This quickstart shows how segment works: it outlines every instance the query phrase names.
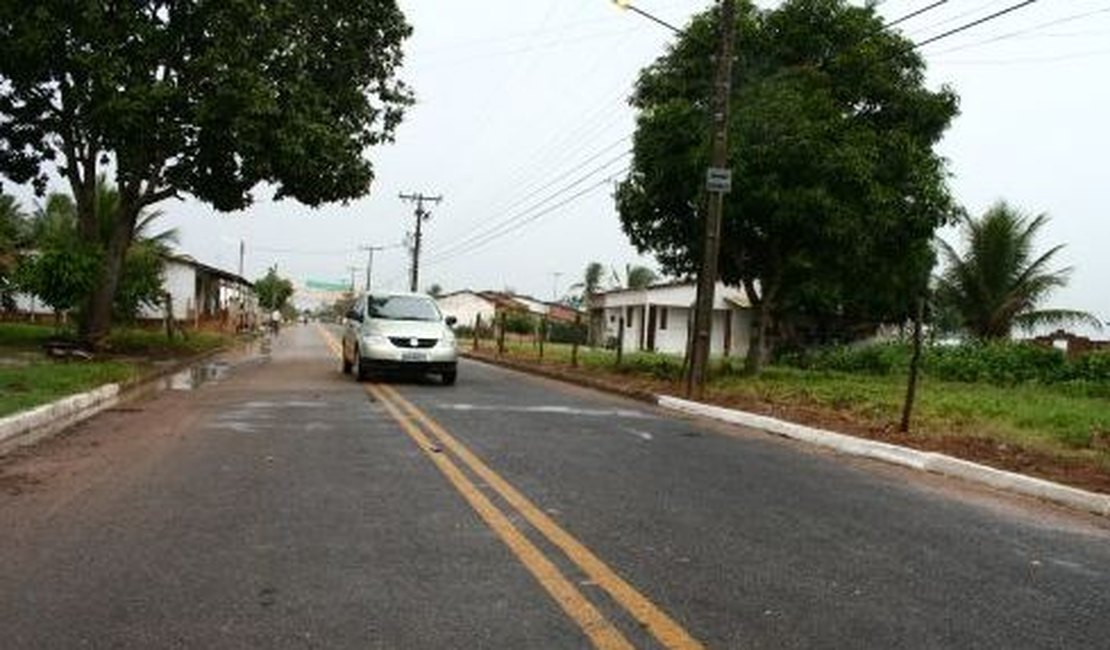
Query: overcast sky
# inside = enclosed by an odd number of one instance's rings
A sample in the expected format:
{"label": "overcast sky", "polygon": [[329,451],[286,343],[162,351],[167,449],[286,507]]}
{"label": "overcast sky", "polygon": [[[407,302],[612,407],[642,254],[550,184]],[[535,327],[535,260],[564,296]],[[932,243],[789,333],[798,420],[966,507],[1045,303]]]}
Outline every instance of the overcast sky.
{"label": "overcast sky", "polygon": [[[415,89],[417,100],[397,133],[397,143],[372,151],[377,177],[370,196],[349,204],[310,209],[290,201],[272,203],[263,189],[255,206],[238,214],[219,214],[197,201],[166,202],[164,224],[181,229],[180,251],[210,264],[236,271],[240,239],[246,246],[245,276],[257,279],[271,264],[299,284],[306,280],[349,281],[353,272],[362,286],[367,256],[359,246],[393,246],[374,255],[373,286],[407,289],[408,256],[401,244],[413,226],[412,206],[397,198],[402,191],[444,195],[426,224],[420,288],[436,283],[448,290],[510,288],[546,299],[565,292],[591,260],[622,270],[627,263],[654,265],[653,260],[638,257],[621,232],[611,197],[612,180],[626,168],[634,117],[626,102],[636,72],[662,53],[672,33],[605,0],[477,0],[470,2],[401,0],[414,31],[401,77]],[[1110,0],[1042,0],[1002,18],[924,47],[931,85],[952,84],[961,99],[961,112],[940,148],[950,162],[954,194],[976,215],[998,198],[1052,217],[1040,244],[1067,243],[1060,262],[1076,267],[1070,287],[1054,298],[1054,305],[1085,309],[1110,320],[1107,200],[1097,192],[1110,188],[1110,82]],[[1018,0],[954,0],[899,25],[916,42],[1014,4]],[[705,0],[641,0],[637,6],[679,26],[709,3]],[[933,3],[929,0],[885,0],[879,10],[891,20]],[[6,184],[5,189],[29,201],[29,191]]]}

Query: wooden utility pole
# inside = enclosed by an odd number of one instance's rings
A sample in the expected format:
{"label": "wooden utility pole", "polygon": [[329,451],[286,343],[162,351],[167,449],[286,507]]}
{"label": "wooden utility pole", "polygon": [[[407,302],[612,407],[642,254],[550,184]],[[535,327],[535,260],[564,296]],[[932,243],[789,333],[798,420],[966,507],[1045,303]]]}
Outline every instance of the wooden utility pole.
{"label": "wooden utility pole", "polygon": [[687,397],[702,398],[710,355],[712,314],[715,287],[718,274],[718,260],[724,196],[730,189],[731,177],[727,156],[728,119],[731,88],[733,45],[735,30],[735,0],[721,0],[719,22],[721,33],[720,50],[717,65],[713,111],[714,127],[711,164],[706,178],[709,201],[703,232],[703,254],[697,285],[692,352],[686,384]]}
{"label": "wooden utility pole", "polygon": [[372,285],[371,286],[373,257],[375,251],[383,250],[387,247],[381,246],[374,246],[368,245],[360,247],[360,250],[367,251],[368,255],[365,280],[365,291],[370,292]]}
{"label": "wooden utility pole", "polygon": [[438,203],[442,201],[442,195],[429,196],[418,193],[402,193],[398,196],[403,200],[416,203],[414,241],[412,249],[412,260],[410,278],[410,291],[414,292],[418,291],[419,267],[419,261],[422,239],[422,222],[430,217],[430,213],[424,209],[424,202]]}

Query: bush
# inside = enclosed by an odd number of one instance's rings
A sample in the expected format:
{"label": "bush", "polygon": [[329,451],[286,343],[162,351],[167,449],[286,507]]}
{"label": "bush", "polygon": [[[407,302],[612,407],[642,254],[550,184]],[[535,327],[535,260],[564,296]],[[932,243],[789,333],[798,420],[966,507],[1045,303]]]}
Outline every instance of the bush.
{"label": "bush", "polygon": [[[1100,384],[1110,385],[1110,352],[1098,352],[1069,361],[1060,350],[1028,343],[1007,341],[953,346],[930,346],[923,351],[922,370],[928,376],[945,381],[966,382],[982,382],[1005,386],[1031,382],[1050,384],[1069,382],[1081,384],[1076,390],[1088,394],[1101,394]],[[912,352],[911,346],[904,344],[878,344],[865,346],[842,346],[792,353],[779,358],[781,364],[802,369],[876,375],[900,374],[907,372]]]}
{"label": "bush", "polygon": [[640,374],[646,374],[661,380],[678,380],[682,374],[682,362],[680,358],[664,354],[646,353],[637,353],[625,356],[620,367],[621,372]]}
{"label": "bush", "polygon": [[985,382],[1000,385],[1010,385],[1027,382],[1054,383],[1065,379],[1067,361],[1063,352],[1053,348],[1018,342],[992,342],[992,343],[930,348],[926,356],[925,367],[926,373],[941,380],[968,382]]}
{"label": "bush", "polygon": [[908,368],[911,351],[909,346],[902,344],[876,344],[857,346],[836,346],[792,353],[779,358],[782,364],[803,369],[878,375],[885,375]]}

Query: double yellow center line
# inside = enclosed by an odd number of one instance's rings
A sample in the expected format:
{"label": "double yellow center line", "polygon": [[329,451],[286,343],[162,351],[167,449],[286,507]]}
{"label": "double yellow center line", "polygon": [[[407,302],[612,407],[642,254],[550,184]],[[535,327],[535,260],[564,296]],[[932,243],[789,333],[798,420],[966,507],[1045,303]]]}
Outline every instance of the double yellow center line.
{"label": "double yellow center line", "polygon": [[[629,649],[635,647],[560,570],[557,566],[512,523],[509,517],[483,493],[460,466],[464,466],[502,499],[540,534],[556,547],[596,585],[629,613],[665,647],[673,649],[692,649],[704,647],[669,616],[622,578],[592,552],[486,464],[437,422],[403,397],[392,387],[382,384],[365,384],[366,391],[377,400],[431,461],[571,619],[575,622],[599,649]],[[332,334],[321,327],[319,331],[334,354],[342,355],[340,345]]]}

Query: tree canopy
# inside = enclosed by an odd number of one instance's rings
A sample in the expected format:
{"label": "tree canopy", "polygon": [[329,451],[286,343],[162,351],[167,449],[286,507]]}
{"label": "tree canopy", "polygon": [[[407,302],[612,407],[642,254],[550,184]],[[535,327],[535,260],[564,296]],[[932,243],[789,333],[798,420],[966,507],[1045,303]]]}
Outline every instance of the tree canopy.
{"label": "tree canopy", "polygon": [[291,281],[278,275],[275,267],[270,267],[265,276],[255,281],[254,288],[258,298],[260,306],[268,310],[283,310],[295,290]]}
{"label": "tree canopy", "polygon": [[[759,315],[760,331],[776,320],[785,334],[807,329],[811,337],[851,336],[852,327],[905,318],[934,261],[930,245],[935,229],[958,213],[946,184],[945,162],[933,149],[957,112],[957,100],[951,89],[929,90],[924,86],[924,62],[905,38],[885,28],[872,6],[857,7],[841,0],[788,0],[775,9],[765,10],[740,2],[735,26],[737,46],[729,127],[729,159],[733,171],[732,192],[726,195],[719,262],[720,280],[744,286]],[[705,171],[709,164],[713,65],[718,30],[716,10],[697,15],[667,52],[641,73],[631,102],[638,111],[632,170],[618,188],[617,202],[623,228],[639,251],[653,253],[669,276],[693,276],[702,254],[702,226],[706,212]],[[761,355],[764,336],[760,336],[752,355]]]}
{"label": "tree canopy", "polygon": [[412,95],[395,74],[402,61],[401,44],[411,31],[394,0],[354,0],[332,4],[307,1],[169,2],[154,0],[125,3],[38,1],[32,7],[18,0],[0,0],[0,172],[17,183],[32,182],[41,193],[51,172],[57,170],[72,188],[83,236],[92,239],[96,178],[102,169],[115,169],[122,213],[107,247],[102,275],[90,301],[84,334],[92,343],[105,335],[110,324],[109,307],[141,208],[186,193],[225,211],[248,207],[256,184],[271,183],[278,198],[290,197],[308,205],[351,199],[368,193],[374,170],[364,154],[369,148],[390,140]]}
{"label": "tree canopy", "polygon": [[1030,216],[1003,202],[997,202],[978,219],[966,218],[962,221],[965,252],[961,254],[945,241],[939,241],[947,266],[937,285],[937,301],[953,313],[961,328],[977,339],[1007,339],[1015,327],[1029,331],[1039,326],[1082,323],[1101,330],[1101,322],[1091,314],[1076,310],[1043,308],[1043,304],[1052,291],[1065,286],[1072,269],[1068,267],[1053,269],[1049,266],[1064,246],[1057,244],[1038,256],[1034,252],[1034,239],[1049,218],[1046,214]]}

